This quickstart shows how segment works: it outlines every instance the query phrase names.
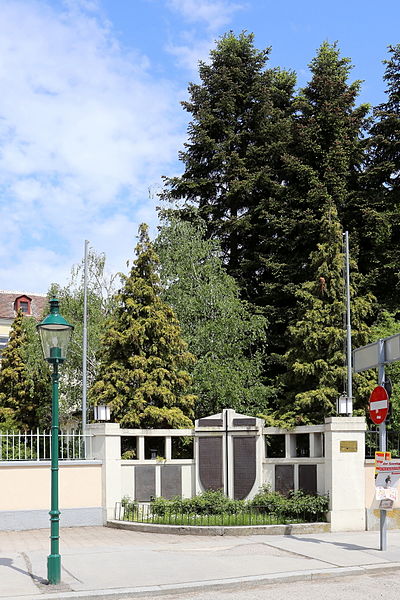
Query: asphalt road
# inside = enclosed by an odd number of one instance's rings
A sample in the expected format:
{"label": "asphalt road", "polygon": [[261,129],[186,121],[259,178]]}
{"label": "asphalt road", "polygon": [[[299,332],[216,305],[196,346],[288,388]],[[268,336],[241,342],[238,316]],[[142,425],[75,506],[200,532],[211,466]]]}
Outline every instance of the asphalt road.
{"label": "asphalt road", "polygon": [[[157,599],[168,600],[292,600],[381,600],[398,600],[400,596],[400,572],[387,572],[380,575],[367,575],[352,577],[342,577],[323,581],[305,582],[295,582],[287,584],[259,585],[250,587],[217,591],[201,592],[158,596]],[[141,596],[139,600],[155,600],[154,596]],[[133,597],[128,600],[138,600],[138,597]]]}

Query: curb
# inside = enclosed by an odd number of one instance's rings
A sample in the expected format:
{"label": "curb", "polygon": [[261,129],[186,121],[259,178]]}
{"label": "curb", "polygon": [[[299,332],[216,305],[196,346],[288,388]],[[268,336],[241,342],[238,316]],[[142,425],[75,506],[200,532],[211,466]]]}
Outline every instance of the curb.
{"label": "curb", "polygon": [[270,535],[288,535],[301,534],[328,533],[332,530],[330,523],[305,523],[281,525],[224,526],[204,526],[182,525],[167,525],[147,523],[139,523],[127,521],[113,520],[106,521],[106,527],[142,532],[181,535],[208,536],[227,536]]}
{"label": "curb", "polygon": [[191,582],[179,584],[169,584],[130,588],[121,588],[106,590],[97,590],[70,592],[48,592],[29,595],[9,596],[6,600],[37,600],[42,597],[48,600],[120,600],[146,596],[154,597],[170,594],[181,594],[189,592],[220,590],[234,588],[252,586],[256,584],[264,585],[302,581],[315,581],[332,578],[373,574],[396,570],[400,570],[400,563],[380,563],[379,566],[372,565],[345,567],[339,567],[315,570],[275,573],[264,575]]}

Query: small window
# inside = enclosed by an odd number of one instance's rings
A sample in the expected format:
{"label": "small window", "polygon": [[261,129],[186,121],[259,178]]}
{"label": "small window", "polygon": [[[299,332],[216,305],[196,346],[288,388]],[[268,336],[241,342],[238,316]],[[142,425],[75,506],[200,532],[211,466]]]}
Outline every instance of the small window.
{"label": "small window", "polygon": [[165,458],[165,437],[152,437],[150,436],[145,438],[145,459],[150,459]]}
{"label": "small window", "polygon": [[21,297],[17,298],[15,302],[15,310],[17,313],[19,309],[20,310],[25,314],[31,314],[31,299],[25,296]]}
{"label": "small window", "polygon": [[296,434],[296,457],[309,457],[310,453],[309,434],[305,433],[306,434]]}
{"label": "small window", "polygon": [[265,442],[266,458],[285,458],[285,434],[275,434],[273,435],[265,435]]}
{"label": "small window", "polygon": [[177,437],[173,436],[171,439],[171,459],[193,459],[193,438],[188,436],[181,437]]}
{"label": "small window", "polygon": [[23,313],[27,314],[29,310],[29,305],[27,301],[21,301],[19,304],[19,308]]}

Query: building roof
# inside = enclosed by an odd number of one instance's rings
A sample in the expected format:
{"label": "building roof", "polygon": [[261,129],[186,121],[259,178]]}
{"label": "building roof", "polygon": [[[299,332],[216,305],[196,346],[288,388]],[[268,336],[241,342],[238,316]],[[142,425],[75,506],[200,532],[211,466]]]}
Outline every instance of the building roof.
{"label": "building roof", "polygon": [[46,306],[48,300],[47,295],[41,294],[34,294],[27,292],[14,291],[0,290],[0,319],[14,319],[16,315],[15,304],[16,299],[22,296],[26,297],[31,300],[31,314],[36,320],[40,320],[43,316],[43,312]]}

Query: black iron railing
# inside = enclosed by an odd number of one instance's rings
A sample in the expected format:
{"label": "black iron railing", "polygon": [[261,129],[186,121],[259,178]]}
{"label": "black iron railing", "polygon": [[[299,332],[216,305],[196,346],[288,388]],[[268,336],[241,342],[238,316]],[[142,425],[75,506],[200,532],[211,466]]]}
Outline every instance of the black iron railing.
{"label": "black iron railing", "polygon": [[326,513],[320,513],[299,511],[298,514],[287,515],[280,513],[271,513],[265,511],[265,507],[257,506],[248,507],[235,511],[223,512],[216,514],[195,513],[186,511],[179,511],[166,507],[163,511],[154,510],[151,504],[143,504],[137,505],[133,503],[125,506],[121,503],[117,503],[115,519],[119,520],[151,524],[207,526],[240,526],[286,524],[316,522],[326,522]]}

